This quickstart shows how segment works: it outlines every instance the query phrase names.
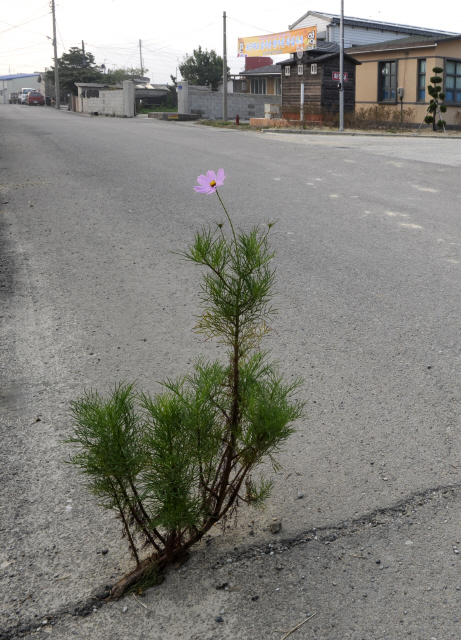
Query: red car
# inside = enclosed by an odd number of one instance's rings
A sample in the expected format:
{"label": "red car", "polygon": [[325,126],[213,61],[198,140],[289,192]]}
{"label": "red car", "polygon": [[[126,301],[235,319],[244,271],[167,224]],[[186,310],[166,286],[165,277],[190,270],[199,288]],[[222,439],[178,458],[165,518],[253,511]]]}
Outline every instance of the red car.
{"label": "red car", "polygon": [[41,105],[41,106],[45,105],[45,98],[40,92],[32,91],[34,92],[29,92],[26,99],[26,104],[31,105]]}

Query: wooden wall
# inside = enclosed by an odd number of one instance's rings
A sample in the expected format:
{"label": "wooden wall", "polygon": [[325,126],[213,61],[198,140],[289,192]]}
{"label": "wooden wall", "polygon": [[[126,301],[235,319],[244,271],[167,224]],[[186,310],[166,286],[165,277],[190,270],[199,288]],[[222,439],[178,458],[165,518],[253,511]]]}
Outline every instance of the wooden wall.
{"label": "wooden wall", "polygon": [[[338,81],[333,79],[333,72],[339,71],[339,56],[328,60],[322,66],[323,73],[322,92],[322,107],[327,110],[335,113],[339,111],[339,98]],[[345,112],[354,111],[355,107],[355,91],[356,65],[346,59],[344,61],[344,71],[348,73],[348,81],[344,83],[344,98]]]}
{"label": "wooden wall", "polygon": [[[318,113],[324,110],[333,112],[337,112],[339,108],[339,100],[338,81],[333,79],[333,71],[339,71],[339,55],[322,62],[317,62],[314,56],[308,58],[306,54],[299,63],[303,65],[303,75],[298,75],[298,61],[290,66],[291,71],[290,76],[285,76],[285,65],[282,66],[282,116],[288,119],[299,119],[300,109],[301,82],[304,82],[304,107],[306,115]],[[356,65],[349,60],[344,59],[344,71],[348,73],[348,80],[345,84],[345,111],[353,111],[355,107],[355,89]],[[317,63],[317,74],[311,74],[311,67],[313,63]]]}

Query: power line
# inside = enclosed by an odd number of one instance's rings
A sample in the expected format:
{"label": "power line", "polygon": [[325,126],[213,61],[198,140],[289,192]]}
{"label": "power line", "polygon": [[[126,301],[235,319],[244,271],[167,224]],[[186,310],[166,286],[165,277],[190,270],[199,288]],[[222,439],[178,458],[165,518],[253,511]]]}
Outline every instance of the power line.
{"label": "power line", "polygon": [[[38,17],[29,20],[24,22],[19,25],[11,25],[10,28],[0,31],[0,34],[7,32],[14,28],[22,28],[22,25],[27,24],[34,21],[50,15],[51,12],[48,12],[48,13]],[[0,21],[5,23],[6,24],[11,24],[3,21]],[[40,35],[45,35],[43,34],[37,34]]]}
{"label": "power line", "polygon": [[258,30],[263,31],[266,33],[271,34],[275,32],[273,31],[269,31],[265,29],[258,27],[249,24],[233,18],[229,16],[228,17],[229,19],[233,21]]}
{"label": "power line", "polygon": [[66,51],[66,47],[65,47],[61,33],[59,27],[58,23],[56,21],[56,25],[59,35],[61,39],[61,41],[64,51]]}
{"label": "power line", "polygon": [[44,49],[49,47],[49,45],[45,43],[38,43],[34,44],[30,44],[30,45],[14,49],[9,49],[9,50],[2,53],[0,53],[0,56],[7,56],[12,52],[18,51],[26,49],[34,49],[37,47],[43,48]]}
{"label": "power line", "polygon": [[[39,36],[47,37],[46,34],[39,33],[19,26],[19,27],[14,26],[16,25],[11,25],[11,28],[20,28],[20,29]],[[5,24],[10,24],[10,23],[0,20],[0,22],[4,23]],[[4,31],[8,31],[12,29],[8,29]],[[0,32],[3,33],[5,32]]]}

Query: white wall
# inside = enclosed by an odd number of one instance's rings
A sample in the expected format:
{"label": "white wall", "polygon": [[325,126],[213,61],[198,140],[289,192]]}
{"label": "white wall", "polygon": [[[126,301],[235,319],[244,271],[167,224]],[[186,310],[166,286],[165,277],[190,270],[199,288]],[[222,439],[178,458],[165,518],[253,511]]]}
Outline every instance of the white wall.
{"label": "white wall", "polygon": [[[78,86],[77,109],[78,112],[107,116],[126,117],[134,117],[134,85],[132,81],[123,81],[123,89],[102,89],[82,87]],[[98,89],[99,97],[82,97],[82,92],[93,91]]]}

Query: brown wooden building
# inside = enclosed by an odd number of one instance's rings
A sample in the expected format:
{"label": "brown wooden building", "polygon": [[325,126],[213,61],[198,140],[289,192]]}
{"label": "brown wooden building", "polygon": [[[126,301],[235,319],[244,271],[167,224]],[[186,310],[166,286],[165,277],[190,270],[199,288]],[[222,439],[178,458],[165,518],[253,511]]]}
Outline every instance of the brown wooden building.
{"label": "brown wooden building", "polygon": [[[323,113],[328,112],[336,113],[339,109],[339,45],[335,43],[321,43],[316,49],[305,51],[301,60],[296,57],[281,62],[282,98],[282,117],[289,120],[300,120],[301,114],[301,84],[304,83],[304,120],[322,120],[318,116]],[[354,111],[355,105],[356,66],[362,64],[348,55],[344,53],[344,70],[346,78],[344,84],[344,97],[345,111]]]}

